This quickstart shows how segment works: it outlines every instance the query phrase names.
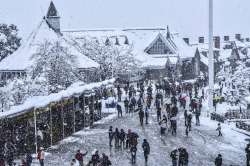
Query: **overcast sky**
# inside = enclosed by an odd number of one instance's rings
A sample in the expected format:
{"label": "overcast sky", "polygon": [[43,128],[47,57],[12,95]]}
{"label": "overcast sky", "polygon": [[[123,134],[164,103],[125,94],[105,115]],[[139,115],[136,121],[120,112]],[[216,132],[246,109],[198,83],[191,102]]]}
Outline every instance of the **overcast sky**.
{"label": "overcast sky", "polygon": [[[53,0],[61,16],[62,29],[82,29],[105,28],[109,28],[116,27],[120,28],[129,27],[165,27],[169,25],[171,30],[172,29],[179,32],[186,36],[194,37],[202,35],[207,35],[208,5],[208,0]],[[47,10],[50,0],[0,0],[0,23],[13,23],[19,26],[21,36],[26,37],[37,25]],[[250,0],[214,0],[214,8],[215,12],[214,23],[215,34],[227,34],[242,33],[250,36]]]}

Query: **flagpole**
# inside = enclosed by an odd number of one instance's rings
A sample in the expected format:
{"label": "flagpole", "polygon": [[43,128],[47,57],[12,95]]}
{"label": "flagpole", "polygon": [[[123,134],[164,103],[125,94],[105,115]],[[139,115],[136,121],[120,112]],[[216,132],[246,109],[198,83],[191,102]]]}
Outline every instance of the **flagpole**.
{"label": "flagpole", "polygon": [[208,102],[209,106],[208,113],[213,111],[213,99],[214,83],[214,63],[213,46],[213,0],[209,0],[209,67],[208,65],[209,73],[209,100]]}

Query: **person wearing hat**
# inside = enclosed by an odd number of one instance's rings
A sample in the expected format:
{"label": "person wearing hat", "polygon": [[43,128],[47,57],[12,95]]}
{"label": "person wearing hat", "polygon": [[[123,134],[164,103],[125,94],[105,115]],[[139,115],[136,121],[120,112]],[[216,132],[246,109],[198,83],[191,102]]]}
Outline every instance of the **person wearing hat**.
{"label": "person wearing hat", "polygon": [[37,155],[37,159],[39,160],[40,166],[44,166],[44,162],[45,156],[44,148],[42,147],[40,147]]}
{"label": "person wearing hat", "polygon": [[222,155],[220,154],[219,153],[215,160],[215,166],[222,166]]}

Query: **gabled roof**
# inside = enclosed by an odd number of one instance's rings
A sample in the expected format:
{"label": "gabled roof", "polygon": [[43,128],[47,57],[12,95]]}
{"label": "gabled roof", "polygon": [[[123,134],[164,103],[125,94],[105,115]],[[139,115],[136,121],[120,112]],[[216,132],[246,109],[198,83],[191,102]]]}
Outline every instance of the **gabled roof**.
{"label": "gabled roof", "polygon": [[145,48],[144,52],[146,52],[154,45],[157,40],[158,42],[158,39],[161,39],[166,46],[168,47],[172,54],[175,54],[177,50],[176,51],[176,47],[175,45],[172,41],[171,38],[165,38],[160,32],[153,41]]}
{"label": "gabled roof", "polygon": [[32,57],[36,52],[38,47],[42,42],[49,41],[51,42],[60,41],[62,45],[63,45],[68,48],[68,49],[71,54],[76,56],[77,60],[76,60],[78,68],[81,69],[91,68],[95,68],[99,66],[100,65],[79,52],[74,46],[69,39],[65,38],[62,34],[56,32],[47,25],[46,19],[42,19],[38,26],[30,35],[27,40],[23,42],[22,46],[15,52],[4,59],[0,62],[0,71],[23,71],[25,70],[34,64]]}

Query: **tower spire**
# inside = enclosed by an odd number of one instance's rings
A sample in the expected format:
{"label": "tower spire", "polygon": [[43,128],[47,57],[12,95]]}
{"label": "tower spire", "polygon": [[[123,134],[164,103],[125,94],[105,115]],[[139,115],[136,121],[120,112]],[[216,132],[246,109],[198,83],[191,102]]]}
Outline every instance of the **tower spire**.
{"label": "tower spire", "polygon": [[50,3],[50,5],[46,16],[47,18],[52,17],[59,17],[57,10],[52,0]]}
{"label": "tower spire", "polygon": [[58,12],[52,0],[50,3],[50,5],[48,11],[47,10],[46,20],[49,25],[54,31],[59,32],[60,32],[60,17]]}

